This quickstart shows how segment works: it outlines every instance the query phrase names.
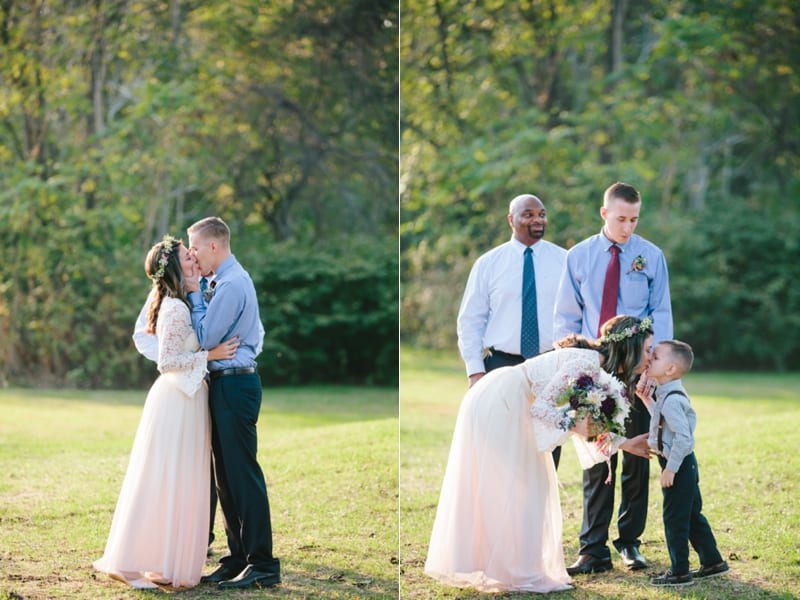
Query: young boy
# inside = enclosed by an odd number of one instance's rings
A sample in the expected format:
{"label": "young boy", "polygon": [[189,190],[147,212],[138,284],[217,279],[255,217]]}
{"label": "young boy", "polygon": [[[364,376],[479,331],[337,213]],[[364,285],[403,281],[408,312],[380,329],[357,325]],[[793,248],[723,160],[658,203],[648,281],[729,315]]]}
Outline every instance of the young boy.
{"label": "young boy", "polygon": [[[648,445],[658,454],[662,472],[660,480],[663,494],[663,517],[666,541],[672,566],[664,575],[652,577],[650,583],[655,586],[673,586],[692,585],[693,579],[719,575],[728,571],[729,567],[720,554],[709,523],[703,515],[697,463],[694,453],[696,417],[680,378],[691,369],[694,356],[690,345],[677,340],[664,340],[656,346],[645,376],[658,384],[655,402],[647,402],[651,415]],[[698,554],[701,566],[697,571],[689,572],[689,542]]]}

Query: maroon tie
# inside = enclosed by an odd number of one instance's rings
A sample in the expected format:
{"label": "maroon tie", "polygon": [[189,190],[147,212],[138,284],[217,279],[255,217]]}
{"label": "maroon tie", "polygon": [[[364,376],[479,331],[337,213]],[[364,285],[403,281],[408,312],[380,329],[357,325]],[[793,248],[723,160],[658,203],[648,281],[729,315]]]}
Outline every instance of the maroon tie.
{"label": "maroon tie", "polygon": [[598,337],[600,337],[600,329],[605,322],[616,315],[618,294],[620,277],[619,246],[611,245],[609,251],[611,255],[608,264],[605,276],[600,315],[598,326]]}

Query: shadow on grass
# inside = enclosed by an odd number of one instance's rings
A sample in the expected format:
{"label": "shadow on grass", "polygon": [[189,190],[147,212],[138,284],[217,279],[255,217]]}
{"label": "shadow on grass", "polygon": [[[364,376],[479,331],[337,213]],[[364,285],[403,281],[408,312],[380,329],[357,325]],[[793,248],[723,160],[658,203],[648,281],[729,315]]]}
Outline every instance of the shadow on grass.
{"label": "shadow on grass", "polygon": [[[731,570],[727,575],[697,581],[691,586],[666,588],[650,586],[649,577],[660,573],[653,571],[645,575],[636,574],[615,570],[614,575],[607,573],[582,576],[573,578],[573,590],[535,595],[538,600],[593,600],[606,599],[610,600],[629,599],[689,598],[707,600],[727,600],[733,598],[741,600],[793,600],[797,598],[796,591],[776,591],[765,589],[762,585],[741,580],[733,564]],[[407,570],[414,572],[401,574],[403,600],[415,598],[435,598],[443,600],[486,600],[487,594],[468,588],[457,588],[444,586],[423,574],[421,566],[414,565]],[[492,600],[503,599],[530,599],[532,594],[523,592],[491,593]]]}
{"label": "shadow on grass", "polygon": [[354,598],[367,599],[376,599],[398,598],[398,579],[365,576],[353,571],[333,571],[323,566],[309,565],[310,571],[284,570],[281,585],[264,588],[256,586],[240,590],[221,590],[213,584],[202,583],[191,589],[176,590],[166,587],[162,590],[135,590],[87,567],[83,567],[69,575],[49,574],[7,574],[0,577],[0,600],[15,600],[31,598],[68,597],[79,599],[102,598],[164,598],[164,592],[173,593],[177,592],[182,600],[197,600],[207,598],[230,598],[233,593],[239,599],[258,598],[307,598],[341,600]]}
{"label": "shadow on grass", "polygon": [[[264,588],[257,586],[233,591],[237,598],[314,598],[335,600],[356,598],[363,599],[382,599],[398,597],[398,583],[397,579],[375,577],[362,575],[354,571],[333,570],[322,565],[307,565],[306,569],[282,569],[282,584]],[[202,583],[194,588],[180,591],[180,598],[188,600],[230,597],[232,590],[221,590],[214,584]],[[163,598],[161,592],[155,590],[148,592],[137,592],[137,595],[150,595]],[[120,585],[121,589],[126,589],[120,583],[109,580],[108,586]],[[103,581],[102,576],[97,576],[98,581]]]}

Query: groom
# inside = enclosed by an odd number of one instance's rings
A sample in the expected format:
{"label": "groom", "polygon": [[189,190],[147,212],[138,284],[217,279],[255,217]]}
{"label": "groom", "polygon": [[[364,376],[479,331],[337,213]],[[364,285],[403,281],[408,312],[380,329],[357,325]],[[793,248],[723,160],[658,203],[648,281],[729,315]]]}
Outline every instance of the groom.
{"label": "groom", "polygon": [[238,336],[240,343],[234,359],[209,362],[209,400],[212,422],[212,447],[219,500],[223,513],[229,551],[215,571],[204,577],[202,581],[217,583],[223,589],[248,587],[253,585],[270,586],[280,583],[280,562],[273,554],[270,510],[265,480],[257,458],[257,422],[260,410],[262,393],[261,382],[256,370],[255,358],[261,342],[260,315],[254,286],[250,277],[231,252],[229,227],[219,217],[210,217],[197,222],[188,228],[189,250],[197,261],[201,272],[215,272],[215,285],[209,302],[205,302],[198,281],[187,281],[187,289],[192,308],[192,323],[202,348],[209,349],[234,336]]}
{"label": "groom", "polygon": [[[673,327],[667,265],[663,252],[656,245],[633,233],[638,225],[642,201],[639,192],[629,184],[617,182],[606,189],[600,214],[604,222],[601,232],[573,246],[568,253],[556,300],[554,327],[556,339],[574,333],[590,338],[598,337],[600,327],[613,315],[627,314],[639,317],[652,316],[655,345],[661,340],[672,338]],[[611,554],[607,546],[610,523],[613,515],[617,459],[616,453],[610,457],[610,485],[605,483],[609,470],[604,462],[583,471],[583,519],[578,560],[566,570],[571,575],[606,571],[612,568]],[[645,529],[648,505],[649,459],[625,452],[622,459],[621,479],[621,499],[617,521],[619,536],[613,543],[626,567],[632,570],[647,569],[647,562],[639,550],[641,537]],[[649,431],[649,412],[638,397],[633,400],[631,415],[626,423],[626,436],[631,439]]]}

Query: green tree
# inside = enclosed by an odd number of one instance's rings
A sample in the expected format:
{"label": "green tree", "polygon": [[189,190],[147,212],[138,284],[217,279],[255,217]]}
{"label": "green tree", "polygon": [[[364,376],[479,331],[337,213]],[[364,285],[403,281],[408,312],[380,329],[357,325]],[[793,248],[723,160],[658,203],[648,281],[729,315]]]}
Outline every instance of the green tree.
{"label": "green tree", "polygon": [[[132,324],[149,287],[142,268],[144,252],[167,231],[181,236],[188,223],[210,214],[220,214],[232,226],[235,251],[258,281],[268,281],[263,248],[332,244],[340,265],[360,264],[363,251],[376,256],[378,247],[397,248],[397,7],[389,3],[349,2],[335,8],[318,1],[275,6],[261,2],[120,1],[64,2],[8,0],[0,4],[0,231],[8,249],[0,273],[0,380],[90,386],[135,386],[152,379],[153,367],[134,353],[130,340]],[[362,362],[347,359],[325,376],[348,381],[392,381],[394,369],[378,360],[368,363],[375,371],[364,375]],[[397,286],[379,278],[380,289],[353,287],[351,306],[358,306],[357,295],[397,297]],[[347,248],[338,243],[342,233],[367,240]],[[358,345],[340,345],[337,351],[349,357],[363,351]],[[364,316],[383,322],[386,306]],[[397,342],[395,335],[386,339],[388,355]],[[329,275],[348,279],[345,267]]]}
{"label": "green tree", "polygon": [[[680,320],[727,333],[716,340],[727,348],[734,346],[734,328],[712,327],[715,294],[726,281],[713,269],[696,269],[686,263],[682,248],[703,247],[712,232],[716,241],[735,238],[736,221],[719,215],[742,214],[739,207],[761,206],[758,217],[795,223],[798,171],[798,124],[798,8],[788,0],[698,3],[694,2],[531,2],[511,4],[441,0],[431,3],[405,1],[401,44],[402,78],[402,110],[401,227],[401,320],[404,339],[426,345],[454,347],[457,304],[474,258],[509,236],[504,217],[509,199],[527,191],[542,197],[550,215],[549,239],[567,247],[598,230],[602,191],[617,179],[635,184],[645,197],[640,233],[665,247],[675,285],[672,296],[679,307],[689,290],[684,275],[692,272],[695,289],[709,290],[702,315],[676,312],[676,332],[685,333]],[[770,361],[767,348],[751,339],[738,359],[712,348],[710,338],[695,348],[715,366],[762,365],[789,366],[788,361]],[[796,298],[775,284],[762,288],[758,297],[765,307],[789,303],[785,311],[797,311]],[[785,249],[775,261],[782,273],[793,273]],[[747,303],[736,302],[732,308],[747,312]]]}

